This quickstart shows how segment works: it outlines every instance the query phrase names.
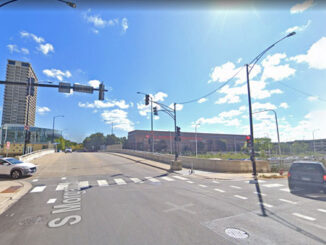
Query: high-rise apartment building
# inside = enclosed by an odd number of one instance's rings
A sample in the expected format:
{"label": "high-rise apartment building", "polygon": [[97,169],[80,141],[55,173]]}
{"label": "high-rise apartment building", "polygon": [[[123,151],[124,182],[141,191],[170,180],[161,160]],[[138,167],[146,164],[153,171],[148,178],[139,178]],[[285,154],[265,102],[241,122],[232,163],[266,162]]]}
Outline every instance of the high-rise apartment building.
{"label": "high-rise apartment building", "polygon": [[[10,85],[6,84],[4,92],[3,110],[2,117],[2,125],[7,124],[21,124],[25,125],[34,126],[35,122],[36,103],[37,95],[37,87],[35,87],[34,96],[27,96],[27,87],[18,85]],[[11,82],[27,82],[29,79],[34,78],[37,84],[37,78],[30,64],[30,63],[12,60],[8,60],[7,67],[6,77],[6,81]],[[29,110],[28,107],[28,102],[29,104]]]}

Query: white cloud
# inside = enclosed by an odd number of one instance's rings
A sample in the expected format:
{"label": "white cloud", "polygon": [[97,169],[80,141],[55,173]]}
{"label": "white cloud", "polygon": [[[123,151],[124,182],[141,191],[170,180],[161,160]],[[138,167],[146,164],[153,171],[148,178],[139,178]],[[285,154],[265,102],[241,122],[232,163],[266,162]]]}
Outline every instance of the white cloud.
{"label": "white cloud", "polygon": [[9,49],[10,53],[16,52],[18,53],[29,54],[29,50],[26,48],[21,48],[19,49],[17,45],[13,44],[8,44],[7,47]]}
{"label": "white cloud", "polygon": [[29,50],[26,48],[21,48],[21,52],[24,54],[29,54]]}
{"label": "white cloud", "polygon": [[125,111],[119,109],[115,109],[110,111],[105,110],[101,115],[104,121],[108,124],[114,124],[114,128],[116,128],[120,129],[124,131],[130,131],[134,130],[134,123],[128,119],[128,113]]}
{"label": "white cloud", "polygon": [[240,63],[242,60],[242,58],[238,58],[237,63]]}
{"label": "white cloud", "polygon": [[202,98],[198,100],[198,103],[203,103],[207,101],[207,99],[206,98]]}
{"label": "white cloud", "polygon": [[245,106],[241,106],[236,110],[232,110],[219,113],[218,115],[211,118],[206,118],[202,117],[192,123],[192,125],[199,124],[203,125],[204,124],[223,124],[227,126],[240,126],[240,120],[237,118],[233,118],[241,115],[246,111],[247,107]]}
{"label": "white cloud", "polygon": [[128,22],[127,18],[123,18],[121,22],[122,30],[124,34],[127,30],[128,28]]}
{"label": "white cloud", "polygon": [[[183,105],[181,104],[176,104],[176,111],[181,111],[183,109]],[[174,109],[174,104],[172,103],[168,106],[172,109]]]}
{"label": "white cloud", "polygon": [[58,69],[44,69],[43,72],[46,76],[56,78],[60,81],[64,81],[63,80],[64,77],[68,78],[71,77],[71,74],[69,70],[66,70],[65,72]]}
{"label": "white cloud", "polygon": [[43,43],[45,41],[44,38],[36,36],[35,34],[26,32],[27,31],[21,31],[20,33],[21,37],[32,38],[35,42],[39,43]]}
{"label": "white cloud", "polygon": [[87,102],[85,103],[79,102],[78,105],[79,107],[84,108],[95,108],[100,109],[107,108],[118,107],[121,109],[125,109],[129,108],[130,105],[125,102],[125,100],[121,100],[119,101],[115,100],[105,101],[96,100],[92,103]]}
{"label": "white cloud", "polygon": [[317,96],[310,96],[306,99],[309,101],[315,101],[319,99],[319,97]]}
{"label": "white cloud", "polygon": [[162,92],[159,92],[155,94],[154,95],[150,94],[150,97],[152,97],[154,101],[161,102],[163,102],[168,95],[166,93]]}
{"label": "white cloud", "polygon": [[281,61],[282,60],[286,58],[286,54],[284,53],[277,53],[273,55],[269,55],[262,61],[262,65],[264,68],[263,74],[261,80],[264,81],[270,78],[274,80],[275,81],[279,81],[291,76],[295,74],[296,70],[295,69],[290,67],[289,64],[281,65],[279,65]]}
{"label": "white cloud", "polygon": [[307,54],[303,54],[292,57],[289,59],[295,61],[298,63],[304,63],[302,62],[308,63],[308,64],[310,68],[320,69],[326,69],[326,56],[321,54],[326,54],[326,37],[323,37],[313,44],[307,52]]}
{"label": "white cloud", "polygon": [[47,107],[41,107],[37,106],[36,110],[39,115],[44,115],[46,113],[52,111]]}
{"label": "white cloud", "polygon": [[128,27],[128,22],[127,18],[122,18],[121,23],[120,23],[119,19],[117,18],[107,20],[103,18],[99,15],[93,14],[91,14],[91,9],[90,9],[82,14],[84,19],[86,20],[86,22],[91,24],[95,27],[91,30],[96,34],[100,33],[99,32],[99,30],[95,28],[101,28],[117,26],[120,24],[121,24],[122,29],[123,34],[124,33],[127,31]]}
{"label": "white cloud", "polygon": [[[239,71],[241,67],[236,68],[235,64],[230,61],[220,66],[215,67],[210,75],[211,80],[209,80],[209,84],[211,82],[225,82],[227,81]],[[236,81],[236,85],[244,83],[246,80],[246,71],[247,70],[243,69],[235,76]],[[256,65],[253,69],[250,74],[251,79],[256,77],[261,71],[261,69],[260,65]]]}
{"label": "white cloud", "polygon": [[297,32],[301,32],[303,31],[310,26],[311,22],[311,20],[308,20],[307,24],[300,26],[295,26],[291,27],[286,30],[286,33]]}
{"label": "white cloud", "polygon": [[268,102],[269,103],[262,103],[256,102],[252,104],[253,111],[257,111],[267,109],[276,109],[278,108],[274,105]]}
{"label": "white cloud", "polygon": [[285,109],[289,108],[288,104],[286,102],[282,102],[279,106],[280,108],[284,108]]}
{"label": "white cloud", "polygon": [[46,55],[50,52],[53,52],[54,54],[54,48],[52,44],[48,43],[44,44],[40,44],[39,48],[38,46],[38,50],[39,50],[45,55]]}
{"label": "white cloud", "polygon": [[102,83],[98,80],[90,80],[88,83],[89,85],[95,88],[99,88],[99,85]]}
{"label": "white cloud", "polygon": [[313,6],[313,2],[315,1],[312,0],[307,0],[302,3],[299,3],[295,5],[290,9],[290,13],[293,14],[301,13],[308,9],[309,8]]}

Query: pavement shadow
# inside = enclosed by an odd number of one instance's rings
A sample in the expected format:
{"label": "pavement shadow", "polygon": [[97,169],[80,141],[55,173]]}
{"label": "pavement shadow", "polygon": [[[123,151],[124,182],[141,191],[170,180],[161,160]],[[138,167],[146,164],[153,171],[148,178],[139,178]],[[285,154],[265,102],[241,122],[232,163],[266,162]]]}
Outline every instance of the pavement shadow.
{"label": "pavement shadow", "polygon": [[303,235],[323,244],[326,244],[326,240],[323,239],[303,229],[283,218],[275,213],[271,211],[266,209],[266,213],[268,214],[268,218],[269,218],[279,223],[280,224],[285,226],[289,228],[302,234]]}
{"label": "pavement shadow", "polygon": [[291,194],[301,197],[311,199],[313,200],[324,201],[325,203],[326,199],[326,193],[325,193],[321,191],[310,189],[301,189],[297,190],[291,191]]}
{"label": "pavement shadow", "polygon": [[31,177],[32,176],[22,176],[21,178],[17,179],[12,179],[11,176],[7,175],[4,175],[0,174],[0,181],[14,181],[25,180]]}

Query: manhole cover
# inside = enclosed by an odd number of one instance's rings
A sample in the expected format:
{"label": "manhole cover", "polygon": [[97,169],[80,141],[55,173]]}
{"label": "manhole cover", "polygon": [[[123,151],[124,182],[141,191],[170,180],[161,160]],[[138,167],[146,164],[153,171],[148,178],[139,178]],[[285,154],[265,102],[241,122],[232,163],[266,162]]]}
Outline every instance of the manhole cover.
{"label": "manhole cover", "polygon": [[225,228],[225,233],[229,236],[236,239],[245,239],[249,237],[249,234],[246,232],[236,228],[227,228],[226,230]]}

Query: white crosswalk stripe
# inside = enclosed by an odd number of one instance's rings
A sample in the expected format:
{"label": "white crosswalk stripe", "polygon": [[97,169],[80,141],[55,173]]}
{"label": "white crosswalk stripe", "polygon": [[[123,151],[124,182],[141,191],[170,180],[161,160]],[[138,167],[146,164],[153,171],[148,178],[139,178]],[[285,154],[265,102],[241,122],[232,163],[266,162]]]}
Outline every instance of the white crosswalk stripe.
{"label": "white crosswalk stripe", "polygon": [[152,177],[145,177],[146,179],[152,182],[161,182],[159,180]]}
{"label": "white crosswalk stripe", "polygon": [[42,192],[45,190],[46,186],[37,186],[35,187],[30,191],[31,193]]}
{"label": "white crosswalk stripe", "polygon": [[200,184],[198,185],[204,188],[209,187],[206,185]]}
{"label": "white crosswalk stripe", "polygon": [[188,183],[193,184],[195,182],[191,181],[185,181]]}
{"label": "white crosswalk stripe", "polygon": [[320,212],[326,213],[326,210],[324,209],[316,209]]}
{"label": "white crosswalk stripe", "polygon": [[[260,193],[262,196],[266,196],[266,194],[260,192]],[[259,193],[255,191],[254,194],[258,194]]]}
{"label": "white crosswalk stripe", "polygon": [[179,176],[172,176],[172,177],[182,180],[187,180],[189,179]]}
{"label": "white crosswalk stripe", "polygon": [[117,185],[123,185],[127,183],[123,180],[124,179],[119,178],[115,179],[114,180]]}
{"label": "white crosswalk stripe", "polygon": [[173,181],[175,180],[169,177],[165,176],[161,178],[167,181]]}
{"label": "white crosswalk stripe", "polygon": [[219,182],[214,180],[212,182],[217,184],[221,183]]}
{"label": "white crosswalk stripe", "polygon": [[39,180],[37,179],[33,179],[32,182],[37,182]]}
{"label": "white crosswalk stripe", "polygon": [[97,180],[98,185],[101,186],[108,186],[109,185],[107,181],[105,180]]}
{"label": "white crosswalk stripe", "polygon": [[[273,206],[273,205],[263,202],[263,205],[269,208],[272,208]],[[258,204],[260,204],[259,201]]]}
{"label": "white crosswalk stripe", "polygon": [[59,183],[56,188],[56,191],[61,191],[66,189],[67,187],[68,189],[69,183]]}
{"label": "white crosswalk stripe", "polygon": [[315,221],[316,219],[312,217],[307,216],[297,213],[292,213],[292,215],[305,219],[311,221]]}
{"label": "white crosswalk stripe", "polygon": [[89,187],[89,182],[87,181],[80,181],[78,184],[79,189],[81,189]]}
{"label": "white crosswalk stripe", "polygon": [[66,180],[66,177],[62,177],[61,180]]}
{"label": "white crosswalk stripe", "polygon": [[232,186],[229,186],[235,189],[243,189],[241,187],[237,186],[230,185]]}
{"label": "white crosswalk stripe", "polygon": [[49,199],[47,202],[47,204],[50,204],[55,203],[56,199],[57,198],[52,198],[54,199]]}
{"label": "white crosswalk stripe", "polygon": [[270,188],[278,187],[285,186],[282,184],[275,183],[271,184],[266,184],[262,185],[262,186]]}
{"label": "white crosswalk stripe", "polygon": [[292,201],[285,199],[279,199],[280,201],[292,204],[297,204],[297,202]]}
{"label": "white crosswalk stripe", "polygon": [[234,197],[238,197],[237,198],[245,200],[249,198],[242,196],[238,195],[234,195]]}
{"label": "white crosswalk stripe", "polygon": [[214,190],[219,192],[224,193],[225,191],[221,189],[215,188]]}
{"label": "white crosswalk stripe", "polygon": [[143,182],[138,178],[130,178],[134,183],[138,183]]}
{"label": "white crosswalk stripe", "polygon": [[290,192],[290,189],[288,188],[279,189],[282,190],[280,191]]}

